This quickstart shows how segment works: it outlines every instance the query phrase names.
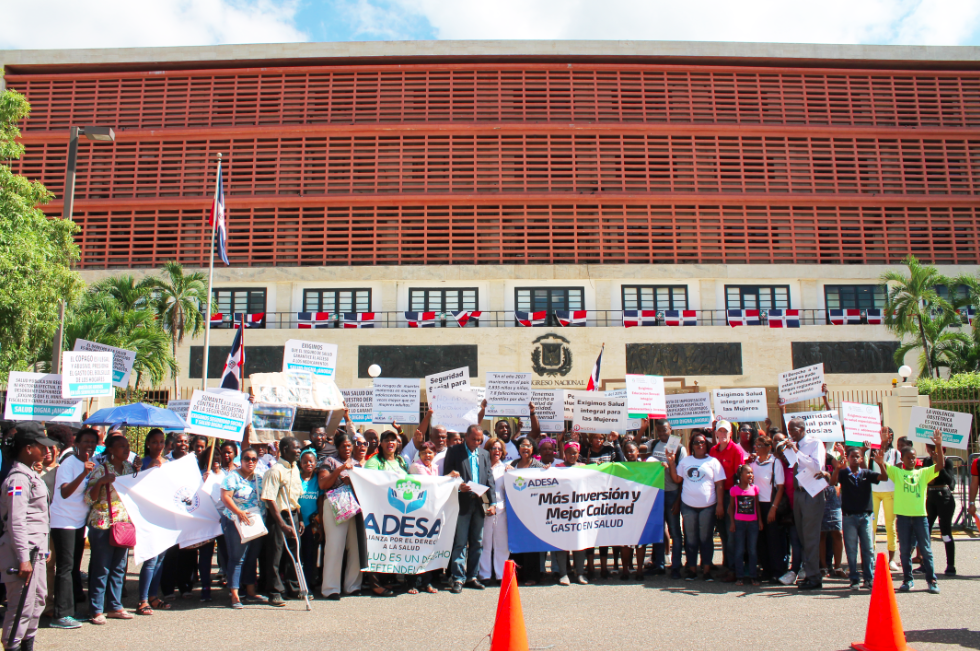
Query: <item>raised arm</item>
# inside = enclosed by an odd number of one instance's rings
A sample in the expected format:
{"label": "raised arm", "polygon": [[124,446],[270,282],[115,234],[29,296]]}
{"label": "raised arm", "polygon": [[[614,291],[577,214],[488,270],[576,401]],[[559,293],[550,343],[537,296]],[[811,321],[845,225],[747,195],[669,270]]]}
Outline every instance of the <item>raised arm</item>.
{"label": "raised arm", "polygon": [[536,409],[532,402],[529,403],[530,415],[530,425],[531,427],[530,436],[534,441],[538,441],[540,439],[541,433],[539,421],[536,415]]}
{"label": "raised arm", "polygon": [[421,448],[421,444],[425,441],[425,438],[428,434],[430,425],[434,412],[430,404],[416,430],[413,438],[415,442],[415,446],[417,450]]}
{"label": "raised arm", "polygon": [[823,396],[822,397],[826,412],[831,410],[828,398],[828,391],[827,384],[823,384],[822,387]]}
{"label": "raised arm", "polygon": [[488,404],[486,399],[484,399],[481,404],[480,409],[478,413],[478,424],[482,423],[485,417],[485,412]]}

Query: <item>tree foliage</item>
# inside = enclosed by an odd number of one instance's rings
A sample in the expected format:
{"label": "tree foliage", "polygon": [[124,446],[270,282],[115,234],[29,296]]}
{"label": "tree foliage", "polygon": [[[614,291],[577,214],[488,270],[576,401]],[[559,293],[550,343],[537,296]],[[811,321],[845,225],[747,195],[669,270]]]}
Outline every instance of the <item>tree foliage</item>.
{"label": "tree foliage", "polygon": [[[207,301],[207,277],[201,272],[185,274],[182,266],[174,260],[164,264],[161,277],[148,278],[148,284],[153,290],[153,301],[160,324],[170,334],[172,355],[176,357],[177,346],[182,343],[184,336],[189,333],[193,337],[203,332],[207,322],[199,307]],[[179,395],[179,386],[174,373],[175,395]]]}

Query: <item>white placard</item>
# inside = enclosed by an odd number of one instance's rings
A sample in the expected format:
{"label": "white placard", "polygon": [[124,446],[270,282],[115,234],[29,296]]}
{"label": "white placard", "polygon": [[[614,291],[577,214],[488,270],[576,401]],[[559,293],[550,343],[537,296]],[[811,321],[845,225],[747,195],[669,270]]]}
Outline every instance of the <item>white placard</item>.
{"label": "white placard", "polygon": [[856,443],[868,443],[870,447],[877,448],[881,445],[881,419],[878,406],[849,402],[842,402],[841,408],[842,420],[846,441]]}
{"label": "white placard", "polygon": [[713,401],[715,414],[718,419],[731,420],[739,422],[754,421],[764,421],[768,414],[766,392],[764,388],[749,388],[745,389],[713,389]]}
{"label": "white placard", "polygon": [[50,374],[10,371],[7,386],[4,419],[14,421],[22,421],[26,420],[77,423],[82,421],[84,404],[82,400],[62,399],[62,376],[55,374]]}
{"label": "white placard", "polygon": [[76,339],[73,351],[78,352],[110,352],[113,356],[112,384],[116,387],[124,388],[128,386],[132,368],[136,358],[136,352],[81,339]]}
{"label": "white placard", "polygon": [[563,397],[564,405],[564,419],[568,421],[572,420],[575,401],[578,395],[587,395],[592,392],[581,390],[564,390],[564,399]]}
{"label": "white placard", "polygon": [[607,392],[581,392],[576,398],[573,412],[572,427],[574,432],[585,433],[608,433],[612,431],[623,433],[626,429],[626,398],[609,397]]}
{"label": "white placard", "polygon": [[62,352],[62,398],[114,397],[115,393],[113,387],[113,354],[109,352]]}
{"label": "white placard", "polygon": [[306,371],[318,376],[334,378],[336,374],[336,366],[338,354],[338,348],[337,344],[290,339],[284,344],[284,351],[282,371]]}
{"label": "white placard", "polygon": [[972,414],[961,413],[923,407],[912,407],[908,433],[911,438],[916,441],[932,443],[934,429],[942,432],[944,446],[961,449],[967,449],[970,438],[972,421]]}
{"label": "white placard", "polygon": [[800,418],[804,420],[806,425],[806,433],[815,437],[824,442],[836,442],[845,441],[837,410],[832,411],[784,413],[784,424],[788,427],[789,421],[795,418]]}
{"label": "white placard", "polygon": [[431,399],[432,394],[435,389],[465,389],[470,387],[469,366],[459,368],[431,375],[425,376],[425,383],[426,395]]}
{"label": "white placard", "polygon": [[665,447],[665,451],[671,453],[675,453],[678,448],[680,447],[682,440],[680,436],[674,435],[673,434],[669,436],[668,441]]}
{"label": "white placard", "polygon": [[515,416],[524,417],[529,416],[529,402],[531,402],[531,387],[532,373],[486,372],[486,397],[488,405],[484,416],[491,417]]}
{"label": "white placard", "polygon": [[240,442],[243,438],[243,432],[250,415],[250,405],[247,394],[228,390],[221,392],[194,390],[188,409],[187,428],[188,433]]}
{"label": "white placard", "polygon": [[352,423],[372,423],[373,401],[373,388],[362,388],[360,389],[341,389]]}
{"label": "white placard", "polygon": [[[625,428],[625,430],[639,430],[642,424],[642,416],[631,418],[628,410]],[[608,397],[617,399],[628,400],[626,387],[619,389],[609,390],[606,392]]]}
{"label": "white placard", "polygon": [[[564,392],[560,390],[533,390],[531,402],[535,405],[535,414],[542,432],[564,432]],[[522,432],[527,433],[531,431],[530,418],[522,421]]]}
{"label": "white placard", "polygon": [[432,426],[445,426],[448,431],[465,432],[469,426],[478,424],[478,416],[482,399],[479,393],[468,388],[452,389],[434,388],[429,397],[429,406],[433,411]]}
{"label": "white placard", "polygon": [[627,410],[629,414],[643,414],[651,418],[665,418],[667,414],[665,400],[665,391],[663,377],[650,375],[635,375],[627,374],[625,378],[627,395]]}
{"label": "white placard", "polygon": [[173,412],[182,418],[186,422],[188,417],[189,411],[190,400],[170,400],[167,404],[167,409]]}
{"label": "white placard", "polygon": [[373,397],[372,419],[373,423],[382,424],[390,424],[393,420],[402,423],[418,424],[421,392],[419,379],[376,378],[373,383],[374,388]]}
{"label": "white placard", "polygon": [[667,395],[665,399],[667,414],[667,420],[673,429],[682,429],[710,427],[713,417],[711,407],[711,393],[684,393]]}
{"label": "white placard", "polygon": [[824,372],[823,362],[813,365],[778,374],[778,395],[788,404],[819,398],[823,396]]}

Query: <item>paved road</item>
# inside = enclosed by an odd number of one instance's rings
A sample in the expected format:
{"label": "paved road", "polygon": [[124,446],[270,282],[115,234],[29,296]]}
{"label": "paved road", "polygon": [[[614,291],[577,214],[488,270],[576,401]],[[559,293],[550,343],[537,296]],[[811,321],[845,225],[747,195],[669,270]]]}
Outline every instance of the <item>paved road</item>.
{"label": "paved road", "polygon": [[[850,593],[844,580],[827,581],[823,592],[804,595],[793,589],[771,586],[743,589],[720,583],[686,582],[657,577],[642,583],[622,583],[618,578],[585,586],[520,588],[531,649],[577,650],[628,649],[759,649],[842,650],[863,639],[870,592]],[[489,648],[487,635],[492,628],[498,589],[481,591],[466,590],[459,596],[445,592],[388,598],[355,597],[336,602],[315,600],[312,613],[304,610],[301,602],[290,601],[284,610],[259,605],[232,612],[225,592],[218,592],[215,601],[203,608],[196,600],[179,603],[175,610],[135,619],[65,631],[42,628],[38,636],[39,650],[114,649],[240,651],[244,648],[350,649],[467,651]],[[927,595],[924,580],[917,581],[915,593],[898,595],[899,607],[910,645],[918,651],[980,648],[980,539],[957,538],[957,578],[940,577],[941,596]],[[940,568],[946,566],[942,544],[934,541]],[[130,575],[129,594],[136,593],[135,575]],[[136,606],[131,597],[126,606]]]}

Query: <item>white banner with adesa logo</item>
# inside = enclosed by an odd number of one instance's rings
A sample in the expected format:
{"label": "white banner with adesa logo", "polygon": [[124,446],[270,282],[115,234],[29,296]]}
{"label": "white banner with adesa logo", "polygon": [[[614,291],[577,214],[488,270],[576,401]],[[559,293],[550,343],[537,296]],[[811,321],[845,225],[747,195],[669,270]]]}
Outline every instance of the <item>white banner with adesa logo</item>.
{"label": "white banner with adesa logo", "polygon": [[454,539],[459,506],[457,497],[459,480],[454,478],[411,475],[401,478],[395,474],[382,471],[354,468],[351,472],[353,489],[361,506],[366,533],[368,566],[362,570],[382,573],[415,574],[447,568]]}
{"label": "white banner with adesa logo", "polygon": [[664,467],[660,464],[636,462],[587,465],[565,468],[514,470],[503,474],[505,491],[509,549],[511,553],[582,550],[602,546],[641,545],[663,542],[663,508]]}

